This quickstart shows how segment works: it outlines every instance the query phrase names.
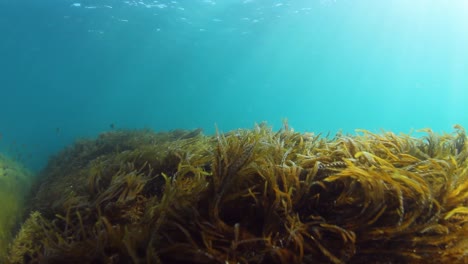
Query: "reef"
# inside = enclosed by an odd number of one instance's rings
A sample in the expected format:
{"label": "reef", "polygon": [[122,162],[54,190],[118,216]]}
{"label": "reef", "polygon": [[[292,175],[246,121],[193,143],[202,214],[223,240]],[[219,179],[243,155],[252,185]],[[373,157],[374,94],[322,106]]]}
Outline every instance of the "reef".
{"label": "reef", "polygon": [[465,130],[458,125],[452,134],[437,134],[426,128],[422,137],[386,132],[377,133],[361,130],[355,135],[338,134],[331,138],[313,134],[293,132],[287,125],[277,133],[263,123],[251,129],[241,129],[206,137],[200,130],[189,131],[155,132],[149,130],[135,131],[114,131],[101,134],[96,140],[81,140],[53,157],[41,175],[30,202],[30,216],[23,224],[9,248],[8,263],[468,263],[468,147]]}

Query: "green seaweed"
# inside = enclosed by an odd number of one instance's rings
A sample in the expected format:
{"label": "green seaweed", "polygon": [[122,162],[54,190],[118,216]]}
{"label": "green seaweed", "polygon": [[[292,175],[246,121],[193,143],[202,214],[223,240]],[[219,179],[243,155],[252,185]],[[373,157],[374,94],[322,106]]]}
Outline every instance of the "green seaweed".
{"label": "green seaweed", "polygon": [[29,171],[16,162],[0,154],[0,199],[1,203],[0,210],[0,262],[4,262],[7,254],[7,248],[12,239],[13,239],[15,230],[19,228],[19,225],[25,210],[25,200],[30,187],[34,179]]}

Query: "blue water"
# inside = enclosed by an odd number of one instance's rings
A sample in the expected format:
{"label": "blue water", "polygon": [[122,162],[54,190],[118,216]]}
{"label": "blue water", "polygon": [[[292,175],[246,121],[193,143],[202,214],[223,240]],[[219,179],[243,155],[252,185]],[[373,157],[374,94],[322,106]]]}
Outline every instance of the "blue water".
{"label": "blue water", "polygon": [[250,128],[257,122],[266,121],[278,130],[285,117],[296,131],[327,132],[345,131],[352,132],[357,128],[378,131],[382,129],[406,133],[414,129],[429,127],[436,131],[451,131],[454,124],[468,125],[468,48],[468,1],[411,0],[376,1],[372,0],[298,0],[294,1],[240,0],[130,1],[0,0],[0,150],[20,159],[35,170],[43,167],[49,156],[79,138],[96,136],[100,132],[110,130],[110,123],[117,128],[149,128],[159,130],[203,128],[206,134],[213,133],[216,125],[222,132],[237,128]]}

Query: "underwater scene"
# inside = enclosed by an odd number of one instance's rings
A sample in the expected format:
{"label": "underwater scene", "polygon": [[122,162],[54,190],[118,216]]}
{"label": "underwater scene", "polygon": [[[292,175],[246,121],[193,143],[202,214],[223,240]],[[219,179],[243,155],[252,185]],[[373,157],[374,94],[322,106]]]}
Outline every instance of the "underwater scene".
{"label": "underwater scene", "polygon": [[468,1],[408,0],[377,1],[363,0],[107,0],[0,0],[0,263],[159,263],[166,264],[213,263],[334,263],[468,263],[468,110]]}

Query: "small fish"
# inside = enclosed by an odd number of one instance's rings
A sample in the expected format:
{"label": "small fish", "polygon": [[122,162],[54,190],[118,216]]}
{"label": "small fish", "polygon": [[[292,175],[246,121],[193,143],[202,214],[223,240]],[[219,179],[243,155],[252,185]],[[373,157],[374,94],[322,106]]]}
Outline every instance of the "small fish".
{"label": "small fish", "polygon": [[113,123],[111,123],[110,126],[111,129],[115,129],[115,124]]}
{"label": "small fish", "polygon": [[59,135],[61,131],[62,130],[58,127],[56,127],[55,131],[57,135]]}

